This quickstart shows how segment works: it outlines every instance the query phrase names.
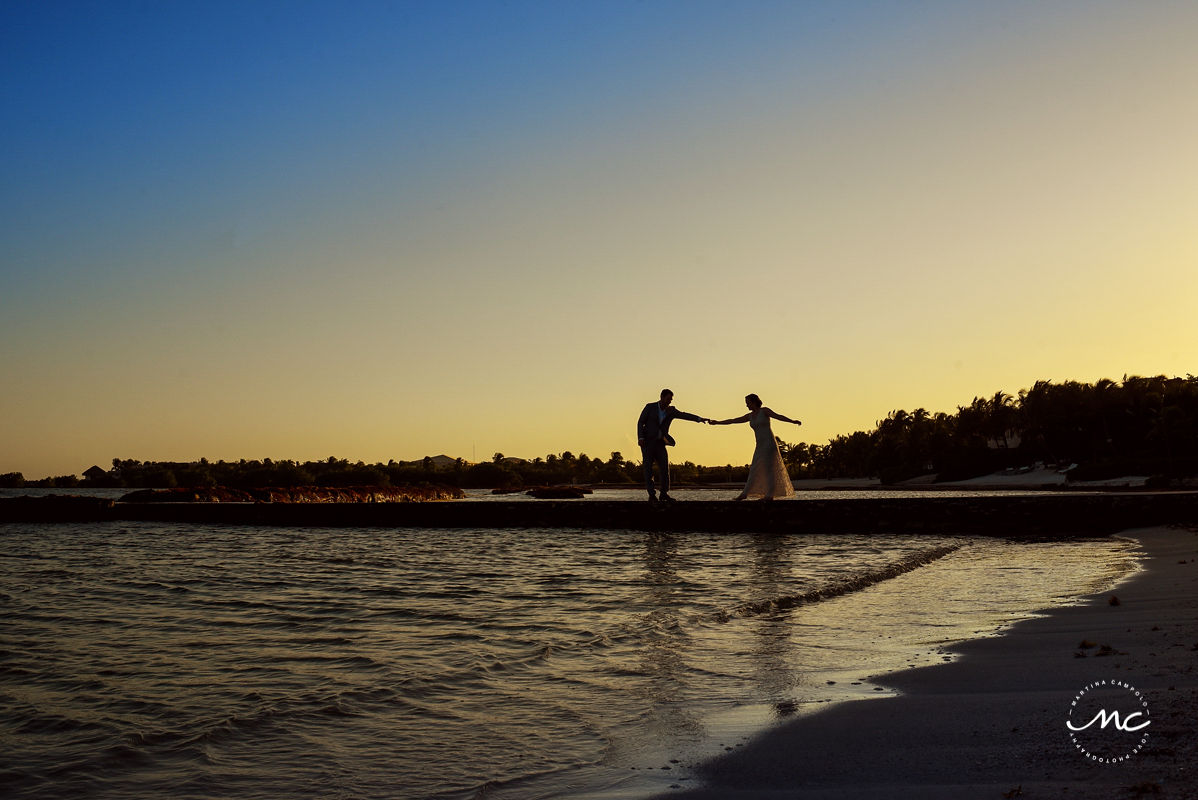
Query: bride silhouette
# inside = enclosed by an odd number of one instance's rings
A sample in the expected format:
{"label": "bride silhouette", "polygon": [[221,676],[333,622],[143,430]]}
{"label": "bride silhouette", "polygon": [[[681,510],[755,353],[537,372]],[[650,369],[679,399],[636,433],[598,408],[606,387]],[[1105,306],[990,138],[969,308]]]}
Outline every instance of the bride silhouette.
{"label": "bride silhouette", "polygon": [[776,413],[764,406],[757,394],[749,394],[744,399],[749,412],[741,417],[710,422],[714,425],[724,425],[748,422],[754,431],[756,444],[752,461],[744,490],[735,500],[743,500],[747,498],[760,498],[766,500],[793,496],[795,492],[788,475],[770,425],[771,418],[801,426],[801,422]]}

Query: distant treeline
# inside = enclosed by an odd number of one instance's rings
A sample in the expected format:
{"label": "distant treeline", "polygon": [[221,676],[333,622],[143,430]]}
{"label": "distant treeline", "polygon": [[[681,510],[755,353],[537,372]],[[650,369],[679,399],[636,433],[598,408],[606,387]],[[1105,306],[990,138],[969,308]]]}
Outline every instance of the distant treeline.
{"label": "distant treeline", "polygon": [[[1000,392],[959,407],[955,413],[930,413],[923,409],[893,411],[871,431],[839,436],[824,445],[778,442],[793,478],[844,478],[877,477],[889,483],[933,473],[942,481],[957,480],[1037,463],[1067,468],[1072,479],[1087,480],[1134,474],[1172,478],[1198,474],[1198,378],[1190,377],[1126,377],[1120,382],[1105,379],[1094,383],[1040,381],[1015,396]],[[114,459],[111,470],[90,469],[82,479],[72,475],[27,482],[19,472],[0,476],[0,487],[124,487],[227,486],[241,488],[314,485],[339,486],[439,483],[466,488],[518,487],[570,483],[639,484],[642,466],[615,451],[603,459],[565,452],[531,460],[508,458],[497,452],[490,461],[476,464],[432,459],[371,465],[332,457],[319,461],[155,462]],[[708,467],[685,462],[672,465],[673,480],[682,483],[737,483],[746,479],[747,466]]]}
{"label": "distant treeline", "polygon": [[873,431],[840,436],[822,446],[799,444],[783,448],[793,474],[805,477],[877,476],[887,483],[932,473],[941,481],[965,479],[1009,468],[1041,463],[1067,469],[1071,480],[1094,480],[1124,475],[1149,475],[1165,479],[1198,474],[1198,377],[1124,377],[1122,382],[1104,379],[1094,383],[1040,381],[1015,396],[1000,392],[988,397],[978,397],[952,414],[897,410],[878,422]]}
{"label": "distant treeline", "polygon": [[369,464],[331,457],[323,461],[260,460],[179,462],[148,462],[114,459],[110,471],[90,469],[81,480],[78,476],[53,477],[37,481],[25,481],[19,472],[0,476],[0,487],[47,487],[51,488],[100,487],[162,488],[220,486],[239,488],[314,486],[395,486],[433,483],[468,488],[511,488],[568,483],[630,483],[639,472],[639,463],[626,461],[620,452],[613,452],[607,460],[589,458],[584,454],[576,456],[568,451],[529,461],[506,458],[498,452],[490,462],[470,464],[459,458],[455,460],[425,458],[420,461]]}

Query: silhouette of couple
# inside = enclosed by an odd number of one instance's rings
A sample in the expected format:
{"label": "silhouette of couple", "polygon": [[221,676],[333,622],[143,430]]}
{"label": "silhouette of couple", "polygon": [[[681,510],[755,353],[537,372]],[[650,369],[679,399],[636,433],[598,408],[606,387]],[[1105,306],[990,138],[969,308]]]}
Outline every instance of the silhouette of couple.
{"label": "silhouette of couple", "polygon": [[[746,395],[745,403],[750,412],[740,417],[717,421],[678,410],[672,406],[673,392],[663,388],[659,401],[648,403],[642,411],[637,424],[637,439],[642,451],[646,489],[651,503],[675,500],[669,494],[670,484],[667,446],[673,446],[675,441],[669,433],[670,424],[676,419],[715,425],[724,425],[748,422],[755,435],[756,445],[744,491],[734,499],[760,498],[766,500],[791,496],[795,493],[770,426],[770,418],[801,426],[799,421],[781,415],[764,406],[756,394]],[[661,489],[659,498],[654,484],[653,464],[658,464]]]}

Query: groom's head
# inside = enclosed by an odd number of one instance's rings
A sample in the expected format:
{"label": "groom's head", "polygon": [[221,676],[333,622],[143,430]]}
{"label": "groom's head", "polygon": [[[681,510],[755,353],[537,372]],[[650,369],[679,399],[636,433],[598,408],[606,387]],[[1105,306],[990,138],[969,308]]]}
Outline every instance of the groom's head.
{"label": "groom's head", "polygon": [[669,388],[662,390],[660,396],[660,402],[663,407],[669,406],[672,403],[673,393]]}

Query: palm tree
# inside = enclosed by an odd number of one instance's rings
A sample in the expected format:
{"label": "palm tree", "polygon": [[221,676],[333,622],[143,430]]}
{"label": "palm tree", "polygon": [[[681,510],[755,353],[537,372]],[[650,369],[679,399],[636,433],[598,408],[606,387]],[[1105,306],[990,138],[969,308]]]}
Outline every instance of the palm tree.
{"label": "palm tree", "polygon": [[1009,436],[1014,433],[1017,419],[1017,414],[1013,396],[998,390],[988,402],[983,401],[985,408],[985,427],[988,439],[995,442],[999,447],[1006,449],[1010,447]]}

